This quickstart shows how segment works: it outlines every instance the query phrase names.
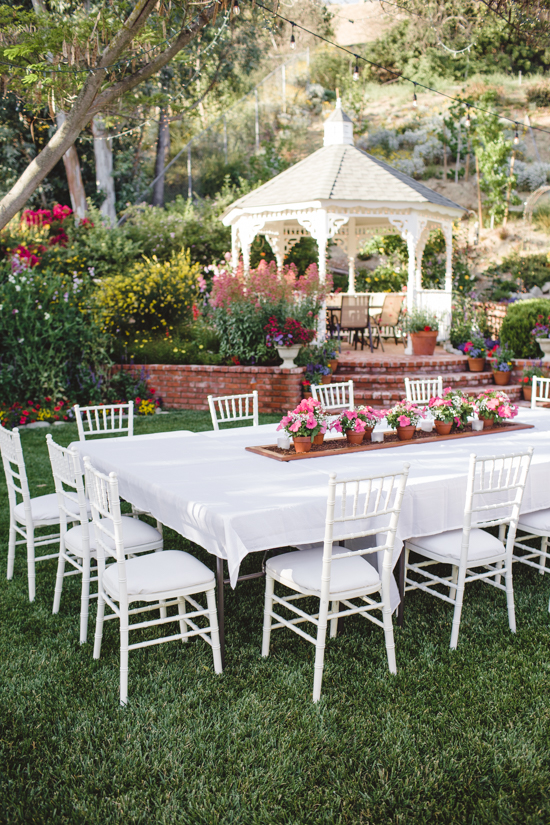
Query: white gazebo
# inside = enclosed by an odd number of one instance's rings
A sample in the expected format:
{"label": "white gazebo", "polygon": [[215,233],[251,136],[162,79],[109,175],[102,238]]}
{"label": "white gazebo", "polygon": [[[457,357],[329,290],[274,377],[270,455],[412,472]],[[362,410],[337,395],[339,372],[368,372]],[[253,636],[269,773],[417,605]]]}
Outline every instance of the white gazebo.
{"label": "white gazebo", "polygon": [[[245,270],[249,270],[250,248],[256,235],[264,235],[273,250],[279,267],[293,245],[308,234],[318,243],[320,277],[326,277],[327,243],[331,239],[346,250],[349,264],[349,293],[355,293],[355,259],[358,248],[371,236],[397,232],[407,242],[408,256],[407,307],[427,307],[441,316],[440,339],[447,340],[450,321],[452,286],[452,223],[463,216],[464,208],[380,160],[355,147],[352,120],[343,112],[339,98],[334,111],[325,122],[323,147],[266,183],[233,203],[222,216],[223,223],[232,229],[232,259],[235,267],[241,251]],[[440,227],[446,240],[446,275],[444,289],[422,289],[422,257],[430,230]]]}

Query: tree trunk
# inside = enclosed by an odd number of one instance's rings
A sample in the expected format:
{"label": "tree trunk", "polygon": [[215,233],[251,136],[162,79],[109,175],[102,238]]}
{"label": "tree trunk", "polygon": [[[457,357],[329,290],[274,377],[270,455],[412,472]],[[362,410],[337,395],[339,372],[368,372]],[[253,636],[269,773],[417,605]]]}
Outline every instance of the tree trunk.
{"label": "tree trunk", "polygon": [[100,207],[100,213],[106,217],[112,226],[116,225],[115,190],[114,181],[112,172],[113,168],[112,146],[108,138],[108,133],[101,115],[96,115],[92,121],[92,131],[93,135],[96,173],[96,185],[98,193],[102,193],[106,197]]}
{"label": "tree trunk", "polygon": [[86,79],[63,125],[58,129],[38,155],[29,164],[12,188],[0,201],[0,229],[4,228],[24,205],[42,181],[70,148],[91,119],[124,94],[155,75],[190,42],[196,37],[215,15],[219,4],[210,2],[192,22],[185,26],[167,48],[131,74],[100,90],[105,77],[103,72],[120,57],[139,33],[159,0],[135,0],[135,4],[129,16],[103,52],[98,64]]}
{"label": "tree trunk", "polygon": [[164,108],[160,108],[160,113],[156,154],[155,173],[156,183],[154,184],[152,202],[153,206],[164,207],[164,187],[165,185],[164,170],[169,151],[170,143],[169,118],[168,113]]}
{"label": "tree trunk", "polygon": [[[83,220],[86,215],[86,197],[82,179],[78,154],[74,144],[63,154],[63,160],[67,177],[71,203],[73,211],[79,220]],[[66,122],[66,113],[60,110],[56,115],[56,120],[58,129]]]}

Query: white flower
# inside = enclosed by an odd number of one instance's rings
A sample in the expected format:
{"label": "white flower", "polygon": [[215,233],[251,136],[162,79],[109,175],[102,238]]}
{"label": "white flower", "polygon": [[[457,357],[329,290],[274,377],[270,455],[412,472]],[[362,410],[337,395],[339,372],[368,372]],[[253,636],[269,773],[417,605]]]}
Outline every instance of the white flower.
{"label": "white flower", "polygon": [[22,339],[18,339],[18,343],[22,344],[24,342],[24,338],[20,338]]}
{"label": "white flower", "polygon": [[21,288],[20,285],[15,285],[15,289],[18,293],[19,292]]}
{"label": "white flower", "polygon": [[50,318],[50,313],[46,312],[44,316],[45,320],[49,320]]}

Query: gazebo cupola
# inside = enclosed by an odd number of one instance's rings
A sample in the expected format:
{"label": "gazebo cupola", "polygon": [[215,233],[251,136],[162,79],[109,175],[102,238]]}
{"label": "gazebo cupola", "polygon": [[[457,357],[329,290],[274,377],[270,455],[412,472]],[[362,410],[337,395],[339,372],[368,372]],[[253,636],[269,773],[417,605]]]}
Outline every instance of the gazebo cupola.
{"label": "gazebo cupola", "polygon": [[[358,249],[373,235],[397,233],[407,242],[408,256],[407,307],[426,306],[440,314],[442,321],[440,337],[446,338],[451,306],[452,278],[452,222],[462,217],[465,210],[447,198],[394,168],[380,158],[370,155],[354,146],[353,123],[344,112],[339,98],[334,110],[325,122],[323,147],[233,203],[222,216],[223,223],[232,229],[232,256],[235,267],[241,251],[245,270],[249,269],[251,245],[256,235],[263,234],[269,243],[280,267],[293,245],[308,234],[318,243],[320,278],[326,277],[327,244],[331,239],[346,251],[349,268],[349,293],[355,293],[355,260]],[[446,275],[444,289],[423,290],[421,269],[423,253],[430,230],[442,228],[446,241]]]}

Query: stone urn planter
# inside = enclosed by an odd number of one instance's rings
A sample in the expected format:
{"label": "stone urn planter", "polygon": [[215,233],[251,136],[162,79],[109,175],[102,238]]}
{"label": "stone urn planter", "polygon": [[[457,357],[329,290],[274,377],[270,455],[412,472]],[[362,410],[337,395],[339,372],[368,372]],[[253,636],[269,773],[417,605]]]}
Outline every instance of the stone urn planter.
{"label": "stone urn planter", "polygon": [[436,345],[438,332],[436,331],[423,331],[411,333],[410,334],[413,352],[414,355],[423,355],[432,356],[434,353]]}
{"label": "stone urn planter", "polygon": [[542,361],[546,362],[550,361],[550,338],[540,338],[538,337],[534,340],[538,343],[544,354],[542,360]]}
{"label": "stone urn planter", "polygon": [[475,372],[480,372],[484,370],[485,366],[485,358],[472,358],[474,357],[468,359],[468,366],[470,371]]}
{"label": "stone urn planter", "polygon": [[294,360],[298,355],[302,345],[295,345],[291,346],[285,346],[277,347],[278,356],[284,360],[280,368],[291,369],[296,367]]}

